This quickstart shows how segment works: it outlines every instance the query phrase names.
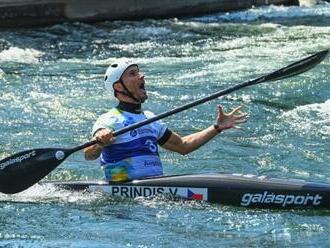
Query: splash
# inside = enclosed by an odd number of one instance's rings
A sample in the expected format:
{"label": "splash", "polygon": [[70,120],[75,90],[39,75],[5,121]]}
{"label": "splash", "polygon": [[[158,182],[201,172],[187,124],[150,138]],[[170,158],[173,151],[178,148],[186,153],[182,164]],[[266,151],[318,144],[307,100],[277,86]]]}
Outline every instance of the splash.
{"label": "splash", "polygon": [[219,21],[232,22],[248,22],[260,20],[265,20],[281,18],[291,18],[306,17],[317,16],[330,17],[330,4],[325,2],[321,4],[315,5],[308,5],[308,7],[305,5],[300,7],[298,6],[285,7],[283,6],[271,6],[256,8],[252,8],[248,10],[229,13],[220,13],[216,15],[207,16],[195,18],[193,20],[205,22],[215,22]]}
{"label": "splash", "polygon": [[319,1],[317,0],[299,0],[299,4],[300,6],[311,7],[316,5]]}
{"label": "splash", "polygon": [[324,137],[330,135],[330,99],[323,103],[318,103],[300,106],[294,109],[283,114],[282,117],[292,125],[294,126],[294,128],[304,134],[312,132],[323,136]]}
{"label": "splash", "polygon": [[44,53],[40,51],[33,49],[26,48],[24,49],[16,47],[11,47],[7,50],[3,50],[0,54],[0,62],[14,62],[30,64],[35,64],[39,63],[40,58]]}
{"label": "splash", "polygon": [[0,202],[9,202],[32,203],[44,203],[55,202],[76,203],[86,203],[94,201],[99,198],[99,194],[95,193],[74,192],[66,190],[59,189],[53,185],[47,184],[37,184],[22,192],[12,195],[8,195],[0,193]]}
{"label": "splash", "polygon": [[0,67],[0,79],[3,79],[5,75],[5,73]]}

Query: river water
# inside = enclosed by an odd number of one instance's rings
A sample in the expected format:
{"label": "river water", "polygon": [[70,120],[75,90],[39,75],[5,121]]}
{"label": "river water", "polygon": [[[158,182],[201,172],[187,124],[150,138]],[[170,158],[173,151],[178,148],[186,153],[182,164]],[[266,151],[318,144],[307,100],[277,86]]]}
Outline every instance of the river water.
{"label": "river water", "polygon": [[[0,30],[0,159],[25,149],[44,147],[72,147],[85,142],[90,138],[91,127],[97,117],[115,104],[115,99],[103,89],[102,78],[108,64],[116,57],[134,58],[145,74],[149,96],[145,108],[160,113],[246,80],[258,77],[330,46],[330,4],[322,4],[310,8],[288,7],[268,7],[233,13],[181,19],[149,20],[138,22],[105,22],[94,24],[76,23],[29,29]],[[328,211],[281,211],[248,209],[204,203],[175,201],[160,198],[127,200],[115,199],[96,194],[74,193],[36,185],[24,192],[11,196],[0,194],[0,247],[236,247],[240,246],[259,247],[330,247],[330,215]],[[214,123],[217,104],[221,103],[228,109],[241,105],[249,115],[249,121],[239,129],[227,131],[194,153],[184,156],[161,150],[165,174],[202,173],[240,173],[294,178],[330,183],[330,57],[309,72],[289,79],[254,86],[191,109],[166,119],[168,127],[184,136]],[[46,178],[50,180],[101,179],[102,175],[97,161],[90,162],[84,161],[82,152],[76,152]]]}

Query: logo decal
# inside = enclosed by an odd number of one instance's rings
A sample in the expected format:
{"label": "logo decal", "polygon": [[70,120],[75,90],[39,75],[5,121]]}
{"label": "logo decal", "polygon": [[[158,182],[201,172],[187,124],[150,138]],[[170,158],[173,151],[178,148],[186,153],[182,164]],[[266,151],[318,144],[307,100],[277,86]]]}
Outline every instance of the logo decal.
{"label": "logo decal", "polygon": [[3,170],[10,165],[17,163],[21,163],[22,161],[31,158],[29,157],[34,157],[36,155],[36,151],[34,150],[30,152],[22,155],[18,157],[14,158],[12,158],[8,160],[7,161],[0,164],[0,170]]}
{"label": "logo decal", "polygon": [[158,151],[157,147],[158,148],[156,144],[153,143],[153,141],[148,139],[147,141],[146,139],[145,145],[147,145],[150,151],[154,153],[156,153]]}
{"label": "logo decal", "polygon": [[130,125],[133,124],[134,124],[134,119],[132,117],[128,117],[127,119],[123,121],[123,123],[125,127]]}
{"label": "logo decal", "polygon": [[137,134],[137,130],[133,129],[135,130],[130,131],[130,135],[131,137],[135,137]]}
{"label": "logo decal", "polygon": [[204,200],[204,195],[202,194],[195,193],[190,189],[186,190],[188,191],[187,197],[190,199],[192,199],[200,201]]}
{"label": "logo decal", "polygon": [[55,154],[56,159],[59,160],[63,160],[65,156],[65,153],[64,152],[59,150],[59,152],[58,150]]}
{"label": "logo decal", "polygon": [[88,188],[92,191],[102,192],[107,193],[112,196],[133,198],[140,197],[147,197],[159,195],[167,195],[177,197],[181,197],[187,199],[192,199],[200,201],[203,200],[207,200],[207,196],[208,192],[207,188],[197,188],[175,187],[160,187],[138,186],[128,186],[122,185],[124,186],[102,185],[93,185]]}
{"label": "logo decal", "polygon": [[247,193],[242,196],[240,205],[245,206],[250,206],[250,205],[255,203],[268,204],[276,204],[280,205],[284,207],[288,205],[306,205],[311,204],[315,206],[320,205],[323,198],[323,197],[318,194],[314,195],[307,194],[303,195],[287,195],[268,193],[268,191],[265,191],[261,194],[255,194]]}

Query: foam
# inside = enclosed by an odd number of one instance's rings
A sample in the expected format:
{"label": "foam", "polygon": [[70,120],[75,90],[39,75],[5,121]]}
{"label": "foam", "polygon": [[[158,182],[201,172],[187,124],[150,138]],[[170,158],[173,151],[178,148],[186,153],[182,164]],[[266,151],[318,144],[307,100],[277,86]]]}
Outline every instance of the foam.
{"label": "foam", "polygon": [[16,47],[11,47],[7,50],[3,50],[0,54],[0,62],[14,62],[30,64],[34,64],[39,63],[40,58],[44,53],[40,51],[34,49],[30,49],[28,48],[24,49]]}
{"label": "foam", "polygon": [[319,16],[330,17],[330,3],[322,2],[324,3],[312,6],[292,6],[288,7],[280,6],[275,6],[271,5],[266,7],[254,8],[245,11],[241,11],[228,13],[221,13],[214,15],[207,16],[195,18],[193,20],[204,22],[212,22],[223,21],[232,22],[251,21],[255,21],[263,19],[288,18],[306,17]]}
{"label": "foam", "polygon": [[294,109],[283,114],[282,117],[288,120],[288,122],[292,125],[298,130],[304,133],[318,132],[318,134],[326,136],[330,134],[330,99],[329,99],[323,103],[317,103],[300,106]]}

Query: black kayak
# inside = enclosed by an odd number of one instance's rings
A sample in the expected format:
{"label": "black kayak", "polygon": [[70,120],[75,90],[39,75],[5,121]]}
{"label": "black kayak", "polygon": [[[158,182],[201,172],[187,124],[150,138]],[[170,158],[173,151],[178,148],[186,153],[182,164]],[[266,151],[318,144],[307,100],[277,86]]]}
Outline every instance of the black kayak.
{"label": "black kayak", "polygon": [[264,208],[287,209],[298,208],[305,209],[330,209],[330,184],[324,183],[309,182],[297,179],[287,179],[271,178],[266,176],[262,176],[235,174],[189,174],[185,175],[173,175],[150,178],[126,182],[86,181],[51,181],[41,183],[43,184],[50,184],[63,189],[75,191],[101,192],[113,197],[126,197],[130,198],[143,197],[150,197],[158,195],[166,195],[171,197],[203,201],[225,205],[238,206],[254,208]]}

